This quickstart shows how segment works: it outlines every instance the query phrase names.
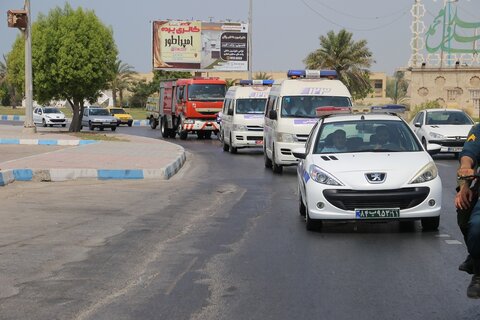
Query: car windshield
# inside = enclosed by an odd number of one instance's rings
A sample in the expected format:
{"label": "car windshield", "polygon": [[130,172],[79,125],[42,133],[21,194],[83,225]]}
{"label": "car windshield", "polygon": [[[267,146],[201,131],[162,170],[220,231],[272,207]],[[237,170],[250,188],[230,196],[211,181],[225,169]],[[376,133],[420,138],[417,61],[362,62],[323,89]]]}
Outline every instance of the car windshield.
{"label": "car windshield", "polygon": [[407,124],[402,121],[384,120],[355,120],[353,121],[342,121],[323,124],[319,131],[313,150],[313,154],[332,153],[363,152],[414,152],[423,150],[421,146],[410,129]]}
{"label": "car windshield", "polygon": [[310,118],[314,118],[318,117],[316,113],[316,108],[320,107],[331,106],[339,107],[352,106],[351,101],[349,97],[333,96],[287,96],[282,99],[281,117]]}
{"label": "car windshield", "polygon": [[236,113],[239,114],[263,114],[265,109],[266,99],[238,99],[236,105]]}
{"label": "car windshield", "polygon": [[61,113],[57,108],[53,108],[47,107],[49,108],[44,108],[44,113]]}
{"label": "car windshield", "polygon": [[226,86],[221,84],[193,84],[188,86],[188,100],[203,101],[221,101],[224,99],[226,91]]}
{"label": "car windshield", "polygon": [[111,111],[111,114],[126,114],[125,110],[118,108],[117,109],[113,109],[109,110]]}
{"label": "car windshield", "polygon": [[428,125],[473,125],[473,120],[467,115],[463,112],[457,111],[434,111],[432,112],[427,112],[426,123]]}
{"label": "car windshield", "polygon": [[95,115],[100,116],[109,115],[108,110],[101,108],[94,108],[90,109],[90,115]]}

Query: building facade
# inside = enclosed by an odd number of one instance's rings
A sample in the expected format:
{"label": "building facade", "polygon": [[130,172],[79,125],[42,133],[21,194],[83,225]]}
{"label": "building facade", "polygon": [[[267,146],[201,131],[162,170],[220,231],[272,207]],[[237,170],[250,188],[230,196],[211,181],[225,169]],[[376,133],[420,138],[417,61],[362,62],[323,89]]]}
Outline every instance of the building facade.
{"label": "building facade", "polygon": [[406,72],[406,78],[410,80],[409,88],[410,104],[412,108],[426,102],[433,101],[437,101],[442,107],[451,108],[455,108],[464,110],[474,117],[479,117],[480,97],[480,68],[463,66],[458,65],[455,67],[441,68],[431,67],[409,68]]}

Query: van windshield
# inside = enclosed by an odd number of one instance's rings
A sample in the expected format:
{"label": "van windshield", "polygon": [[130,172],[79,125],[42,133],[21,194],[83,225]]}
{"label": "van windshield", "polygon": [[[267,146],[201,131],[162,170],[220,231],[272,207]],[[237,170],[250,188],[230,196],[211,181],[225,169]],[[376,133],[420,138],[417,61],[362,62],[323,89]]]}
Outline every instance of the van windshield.
{"label": "van windshield", "polygon": [[236,105],[236,114],[263,114],[265,109],[266,101],[268,99],[238,99]]}
{"label": "van windshield", "polygon": [[285,96],[282,100],[281,116],[284,117],[307,118],[316,118],[316,108],[321,107],[331,106],[340,107],[347,107],[352,106],[351,100],[349,97],[335,96]]}
{"label": "van windshield", "polygon": [[221,101],[224,99],[226,92],[226,86],[221,84],[193,84],[188,86],[188,100],[193,101],[191,100],[200,101]]}

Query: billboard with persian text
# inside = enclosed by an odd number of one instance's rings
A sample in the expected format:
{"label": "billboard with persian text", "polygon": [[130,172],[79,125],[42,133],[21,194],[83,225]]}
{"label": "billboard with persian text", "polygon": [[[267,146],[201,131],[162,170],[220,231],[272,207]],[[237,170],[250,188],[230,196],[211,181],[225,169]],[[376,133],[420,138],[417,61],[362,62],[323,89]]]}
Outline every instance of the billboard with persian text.
{"label": "billboard with persian text", "polygon": [[163,21],[153,21],[153,37],[152,41],[153,47],[153,70],[160,70],[167,69],[174,70],[217,71],[248,71],[248,24],[237,22],[213,22],[191,21],[165,20]]}

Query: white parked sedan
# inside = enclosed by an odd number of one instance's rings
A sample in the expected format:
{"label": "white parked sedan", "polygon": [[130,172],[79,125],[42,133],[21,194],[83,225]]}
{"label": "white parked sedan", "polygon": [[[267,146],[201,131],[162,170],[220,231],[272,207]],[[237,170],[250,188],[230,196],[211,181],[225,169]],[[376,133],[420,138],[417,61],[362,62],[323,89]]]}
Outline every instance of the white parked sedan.
{"label": "white parked sedan", "polygon": [[[312,130],[304,148],[294,150],[295,157],[299,158],[298,173],[299,203],[300,213],[305,216],[307,230],[319,230],[324,221],[372,221],[421,220],[423,230],[436,230],[439,226],[442,197],[442,185],[437,168],[430,154],[424,149],[407,123],[398,116],[393,114],[358,113],[360,114],[334,115],[321,118]],[[427,145],[431,153],[439,152],[440,145]]]}
{"label": "white parked sedan", "polygon": [[424,146],[428,143],[440,144],[442,147],[440,152],[445,153],[454,153],[456,157],[462,151],[464,142],[466,141],[468,133],[474,124],[474,121],[464,111],[456,109],[426,109],[420,111],[413,119],[410,124],[416,134]]}
{"label": "white parked sedan", "polygon": [[45,127],[49,126],[51,127],[54,125],[60,125],[65,128],[67,121],[63,112],[61,112],[58,108],[54,107],[36,107],[33,112],[33,120],[35,124],[40,124]]}

